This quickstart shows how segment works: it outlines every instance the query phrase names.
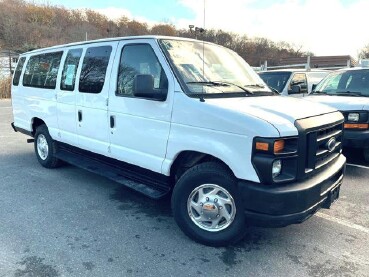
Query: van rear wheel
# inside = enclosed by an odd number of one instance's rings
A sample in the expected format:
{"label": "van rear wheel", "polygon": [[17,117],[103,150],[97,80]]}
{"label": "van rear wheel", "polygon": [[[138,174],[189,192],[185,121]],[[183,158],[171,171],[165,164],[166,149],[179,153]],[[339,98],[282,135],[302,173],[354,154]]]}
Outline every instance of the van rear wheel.
{"label": "van rear wheel", "polygon": [[238,193],[237,192],[237,180],[229,170],[224,165],[214,162],[202,163],[191,168],[181,176],[174,188],[172,196],[172,207],[175,220],[181,229],[186,235],[195,240],[206,245],[215,246],[224,246],[239,241],[245,234],[245,219],[243,205]]}
{"label": "van rear wheel", "polygon": [[48,129],[46,125],[40,125],[36,130],[34,140],[34,146],[36,155],[38,160],[40,164],[46,168],[53,168],[57,167],[60,163],[60,162],[55,156],[55,155],[57,148],[57,144],[51,137],[48,131]]}

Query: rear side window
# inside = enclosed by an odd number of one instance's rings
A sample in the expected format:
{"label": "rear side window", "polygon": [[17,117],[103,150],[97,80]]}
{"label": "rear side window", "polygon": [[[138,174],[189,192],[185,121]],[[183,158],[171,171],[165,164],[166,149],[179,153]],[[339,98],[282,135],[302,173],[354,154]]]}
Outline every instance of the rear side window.
{"label": "rear side window", "polygon": [[21,73],[23,69],[24,64],[26,59],[27,58],[23,57],[21,58],[20,58],[15,71],[13,80],[13,84],[14,86],[18,86],[19,84]]}
{"label": "rear side window", "polygon": [[75,81],[76,75],[78,68],[79,63],[82,53],[82,49],[71,49],[73,50],[69,50],[66,59],[64,63],[64,65],[60,87],[61,90],[73,91],[75,87]]}
{"label": "rear side window", "polygon": [[42,88],[51,89],[55,89],[57,77],[61,59],[63,52],[57,52],[53,53],[49,53],[32,56],[29,60],[27,64],[23,79],[23,86]]}
{"label": "rear side window", "polygon": [[111,46],[102,46],[98,47],[92,47],[87,49],[83,62],[79,83],[79,91],[87,93],[100,93],[103,88],[105,80],[106,72],[108,65],[112,48]]}

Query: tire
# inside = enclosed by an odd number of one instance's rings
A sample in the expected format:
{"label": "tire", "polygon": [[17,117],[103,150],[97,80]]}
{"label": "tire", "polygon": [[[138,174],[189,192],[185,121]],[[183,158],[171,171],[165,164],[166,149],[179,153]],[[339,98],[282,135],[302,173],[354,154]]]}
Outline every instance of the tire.
{"label": "tire", "polygon": [[363,150],[364,158],[367,163],[369,163],[369,148],[364,148]]}
{"label": "tire", "polygon": [[37,158],[39,162],[43,167],[48,168],[55,168],[59,166],[60,162],[55,156],[55,155],[57,148],[57,144],[51,137],[48,131],[48,129],[46,125],[40,125],[36,130],[34,138],[34,147]]}
{"label": "tire", "polygon": [[[227,167],[219,163],[213,162],[207,162],[195,166],[186,171],[178,181],[174,188],[171,201],[174,218],[177,224],[186,235],[197,242],[210,246],[225,246],[236,242],[243,238],[245,234],[245,218],[243,204],[238,192],[236,179]],[[206,219],[211,219],[208,223]]]}

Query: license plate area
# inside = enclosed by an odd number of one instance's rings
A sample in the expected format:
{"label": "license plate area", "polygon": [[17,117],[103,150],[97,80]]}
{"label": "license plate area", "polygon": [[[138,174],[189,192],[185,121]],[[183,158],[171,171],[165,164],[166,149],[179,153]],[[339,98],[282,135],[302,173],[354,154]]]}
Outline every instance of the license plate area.
{"label": "license plate area", "polygon": [[327,199],[326,199],[324,207],[325,208],[329,209],[334,202],[339,198],[340,188],[340,186],[338,186],[329,191],[328,194]]}

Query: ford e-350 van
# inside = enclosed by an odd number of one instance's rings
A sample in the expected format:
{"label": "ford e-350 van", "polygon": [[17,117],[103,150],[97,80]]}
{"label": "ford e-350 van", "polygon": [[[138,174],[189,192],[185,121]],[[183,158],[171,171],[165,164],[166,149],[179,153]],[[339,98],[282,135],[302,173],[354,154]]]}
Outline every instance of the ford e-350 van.
{"label": "ford e-350 van", "polygon": [[174,218],[185,234],[199,242],[210,245],[225,245],[240,239],[245,232],[245,222],[265,226],[283,226],[304,221],[320,208],[328,208],[338,197],[343,178],[346,158],[341,154],[342,132],[344,119],[341,113],[327,106],[291,98],[282,97],[272,92],[244,60],[232,51],[214,44],[181,38],[147,36],[110,39],[70,44],[32,51],[21,55],[13,80],[12,97],[14,118],[13,129],[33,137],[36,157],[42,166],[52,168],[64,161],[107,177],[155,199],[171,194]]}

